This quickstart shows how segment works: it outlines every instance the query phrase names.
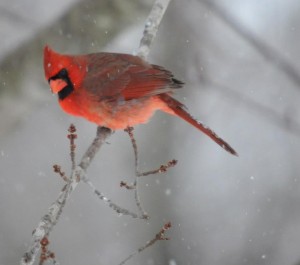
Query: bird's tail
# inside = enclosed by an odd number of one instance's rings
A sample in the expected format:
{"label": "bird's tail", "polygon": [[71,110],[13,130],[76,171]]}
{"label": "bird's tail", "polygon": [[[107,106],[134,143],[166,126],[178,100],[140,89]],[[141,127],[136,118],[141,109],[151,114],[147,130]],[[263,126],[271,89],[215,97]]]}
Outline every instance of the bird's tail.
{"label": "bird's tail", "polygon": [[166,112],[174,114],[183,119],[187,122],[189,123],[208,136],[219,145],[228,152],[236,156],[238,156],[237,152],[226,142],[222,139],[213,131],[208,127],[199,121],[198,121],[189,114],[186,110],[184,105],[169,95],[165,93],[166,94],[160,94],[159,96],[162,101],[166,103],[166,104],[169,109],[164,109]]}

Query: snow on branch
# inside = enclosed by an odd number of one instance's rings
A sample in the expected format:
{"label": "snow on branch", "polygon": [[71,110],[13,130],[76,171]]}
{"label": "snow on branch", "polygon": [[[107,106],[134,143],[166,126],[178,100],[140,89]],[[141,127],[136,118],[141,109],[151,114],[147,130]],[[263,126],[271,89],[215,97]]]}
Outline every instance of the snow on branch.
{"label": "snow on branch", "polygon": [[150,47],[157,33],[158,29],[159,26],[165,12],[171,0],[156,0],[154,4],[152,9],[146,21],[142,39],[141,39],[139,48],[137,54],[140,58],[146,59],[150,51]]}
{"label": "snow on branch", "polygon": [[[111,135],[112,131],[110,129],[103,127],[98,127],[96,137],[83,156],[79,165],[74,168],[71,175],[70,179],[66,178],[68,182],[62,189],[58,197],[54,203],[49,207],[48,211],[41,219],[37,226],[34,230],[32,234],[32,242],[27,252],[23,256],[20,263],[22,265],[28,265],[33,264],[38,253],[41,247],[41,242],[43,238],[47,237],[57,222],[68,199],[72,193],[76,188],[81,178],[84,178],[87,169],[93,159],[107,138]],[[67,136],[70,140],[71,156],[72,164],[74,160],[72,148],[74,147],[71,139],[75,139],[76,137],[75,131],[73,131]],[[56,171],[59,175],[64,176],[60,169],[54,166],[54,171]],[[71,124],[70,128],[73,126]]]}

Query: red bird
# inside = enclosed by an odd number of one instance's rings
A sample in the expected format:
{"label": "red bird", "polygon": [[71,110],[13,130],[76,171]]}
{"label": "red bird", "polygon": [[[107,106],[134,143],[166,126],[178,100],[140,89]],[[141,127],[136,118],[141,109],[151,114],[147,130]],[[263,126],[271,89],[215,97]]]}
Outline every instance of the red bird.
{"label": "red bird", "polygon": [[169,71],[160,66],[150,64],[139,57],[127,54],[107,53],[96,53],[84,55],[64,55],[57,53],[47,46],[44,49],[44,68],[46,80],[48,81],[53,93],[57,93],[59,103],[63,110],[69,114],[82,117],[101,126],[107,127],[113,130],[124,129],[129,126],[133,126],[147,122],[157,109],[179,117],[183,119],[204,133],[231,154],[237,155],[236,151],[227,143],[219,137],[210,129],[206,126],[192,117],[187,111],[184,105],[170,96],[177,88],[181,88],[184,83],[174,78],[173,74]]}

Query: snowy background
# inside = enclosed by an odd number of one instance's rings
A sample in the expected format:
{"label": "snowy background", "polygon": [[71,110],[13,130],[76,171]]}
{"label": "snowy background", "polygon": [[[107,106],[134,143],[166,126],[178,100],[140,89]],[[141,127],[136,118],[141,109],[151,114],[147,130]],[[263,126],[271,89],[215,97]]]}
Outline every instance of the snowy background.
{"label": "snowy background", "polygon": [[[221,265],[300,264],[300,179],[299,175],[300,137],[299,107],[300,91],[300,2],[296,0],[232,0],[228,1],[188,0],[173,0],[166,13],[151,51],[149,61],[172,70],[177,78],[186,82],[185,88],[179,91],[176,97],[189,107],[191,113],[211,127],[238,151],[239,158],[231,156],[208,138],[181,120],[158,112],[148,125],[138,126],[135,131],[140,155],[141,169],[152,169],[174,158],[179,160],[178,165],[165,174],[146,177],[140,181],[141,200],[151,219],[147,222],[118,215],[95,197],[86,185],[80,184],[65,208],[61,219],[50,237],[50,247],[61,264],[117,264],[155,235],[166,221],[170,220],[174,226],[168,233],[171,241],[159,242],[131,260],[127,264],[167,265],[192,264]],[[145,21],[153,2],[149,0],[58,1],[18,0],[0,0],[0,144],[0,264],[17,264],[30,243],[32,231],[49,206],[57,197],[64,182],[52,171],[52,164],[59,163],[66,172],[70,172],[69,149],[66,136],[69,123],[74,122],[78,130],[77,153],[79,159],[95,135],[96,126],[78,118],[71,117],[62,112],[44,79],[42,64],[42,49],[46,43],[62,53],[86,53],[104,50],[131,53],[137,49]],[[89,176],[101,191],[117,203],[132,210],[135,210],[133,194],[119,187],[120,180],[131,182],[134,173],[132,149],[127,135],[121,131],[115,133],[94,160],[88,172]]]}

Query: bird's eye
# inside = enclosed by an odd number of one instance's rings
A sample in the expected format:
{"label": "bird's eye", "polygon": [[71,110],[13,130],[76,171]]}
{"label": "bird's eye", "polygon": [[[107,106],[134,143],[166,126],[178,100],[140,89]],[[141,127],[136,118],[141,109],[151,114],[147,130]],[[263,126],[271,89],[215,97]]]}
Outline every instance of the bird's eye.
{"label": "bird's eye", "polygon": [[62,78],[66,78],[68,75],[68,71],[64,68],[60,70],[58,74],[58,76]]}
{"label": "bird's eye", "polygon": [[48,82],[50,82],[50,80],[54,80],[61,79],[67,81],[69,80],[68,72],[67,69],[64,68],[62,69],[55,75],[49,78]]}

